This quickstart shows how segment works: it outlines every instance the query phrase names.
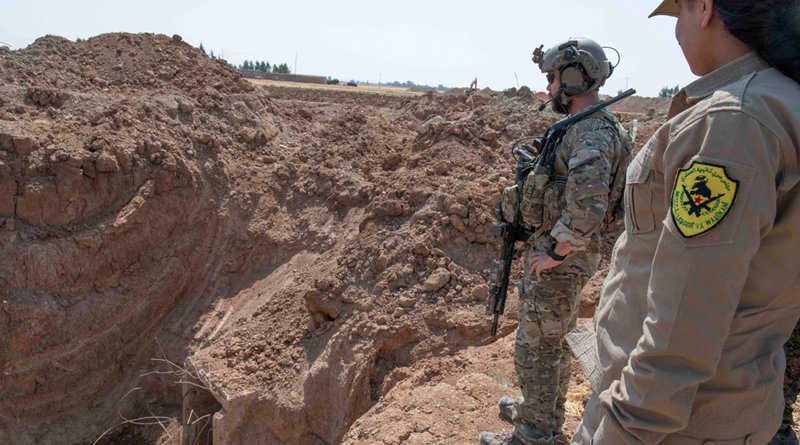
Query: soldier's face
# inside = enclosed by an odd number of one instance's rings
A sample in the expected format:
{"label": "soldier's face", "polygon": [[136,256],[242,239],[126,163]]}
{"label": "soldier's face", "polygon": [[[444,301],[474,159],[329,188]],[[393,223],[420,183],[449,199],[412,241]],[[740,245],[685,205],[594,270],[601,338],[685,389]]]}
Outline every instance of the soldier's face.
{"label": "soldier's face", "polygon": [[560,80],[556,74],[555,70],[546,73],[546,78],[548,83],[547,88],[548,95],[551,99],[557,93],[560,87]]}
{"label": "soldier's face", "polygon": [[546,73],[546,77],[548,82],[547,88],[548,96],[552,101],[550,106],[553,111],[560,114],[569,114],[567,108],[562,104],[560,99],[557,97],[561,86],[560,81],[554,70]]}

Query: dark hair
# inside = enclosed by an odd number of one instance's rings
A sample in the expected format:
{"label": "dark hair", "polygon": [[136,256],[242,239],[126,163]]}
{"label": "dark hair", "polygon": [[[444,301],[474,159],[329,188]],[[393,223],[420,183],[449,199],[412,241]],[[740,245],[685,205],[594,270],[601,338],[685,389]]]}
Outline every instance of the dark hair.
{"label": "dark hair", "polygon": [[796,81],[800,84],[800,0],[715,0],[714,4],[727,30],[735,37],[752,48],[768,63]]}

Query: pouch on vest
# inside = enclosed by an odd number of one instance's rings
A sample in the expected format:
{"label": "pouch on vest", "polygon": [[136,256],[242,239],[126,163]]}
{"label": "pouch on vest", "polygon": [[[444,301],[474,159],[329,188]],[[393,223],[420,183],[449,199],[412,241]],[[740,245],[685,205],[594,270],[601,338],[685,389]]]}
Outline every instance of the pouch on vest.
{"label": "pouch on vest", "polygon": [[616,169],[612,176],[609,194],[609,205],[604,222],[607,226],[624,217],[624,197],[626,181],[626,171],[632,156],[633,143],[628,133],[616,123],[613,128],[617,134],[621,149],[620,158],[616,166]]}
{"label": "pouch on vest", "polygon": [[519,210],[516,208],[517,204],[517,193],[518,195],[517,185],[506,187],[501,194],[500,205],[502,220],[509,223],[513,223],[515,214]]}
{"label": "pouch on vest", "polygon": [[566,199],[565,195],[566,183],[566,178],[562,176],[554,176],[546,186],[543,193],[543,211],[542,228],[549,231],[554,227],[561,216],[563,210],[566,206]]}
{"label": "pouch on vest", "polygon": [[550,181],[550,168],[538,164],[530,173],[526,179],[523,187],[521,207],[520,210],[523,223],[530,228],[537,229],[543,226],[544,218],[544,193],[546,188]]}

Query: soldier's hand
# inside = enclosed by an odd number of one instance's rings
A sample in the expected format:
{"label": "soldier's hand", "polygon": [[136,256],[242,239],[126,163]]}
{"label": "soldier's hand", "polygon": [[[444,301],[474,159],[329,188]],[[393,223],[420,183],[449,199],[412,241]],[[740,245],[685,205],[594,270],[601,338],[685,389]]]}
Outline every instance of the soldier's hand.
{"label": "soldier's hand", "polygon": [[537,277],[537,281],[541,281],[542,279],[541,273],[545,271],[553,268],[561,264],[564,261],[559,261],[552,258],[544,252],[535,252],[531,255],[530,262],[531,273]]}

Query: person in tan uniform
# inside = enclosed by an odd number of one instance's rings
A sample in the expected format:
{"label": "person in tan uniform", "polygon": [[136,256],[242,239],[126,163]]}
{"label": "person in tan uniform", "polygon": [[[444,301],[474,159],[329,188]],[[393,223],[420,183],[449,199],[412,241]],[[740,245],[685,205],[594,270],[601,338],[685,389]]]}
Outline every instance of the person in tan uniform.
{"label": "person in tan uniform", "polygon": [[674,96],[666,122],[643,147],[628,168],[625,196],[625,230],[618,240],[593,322],[572,331],[567,338],[594,389],[572,443],[578,445],[662,444],[667,445],[766,445],[780,427],[784,401],[781,387],[785,363],[783,347],[800,316],[800,152],[800,22],[799,0],[664,0],[652,14],[677,17],[675,36],[693,73],[701,77]]}

